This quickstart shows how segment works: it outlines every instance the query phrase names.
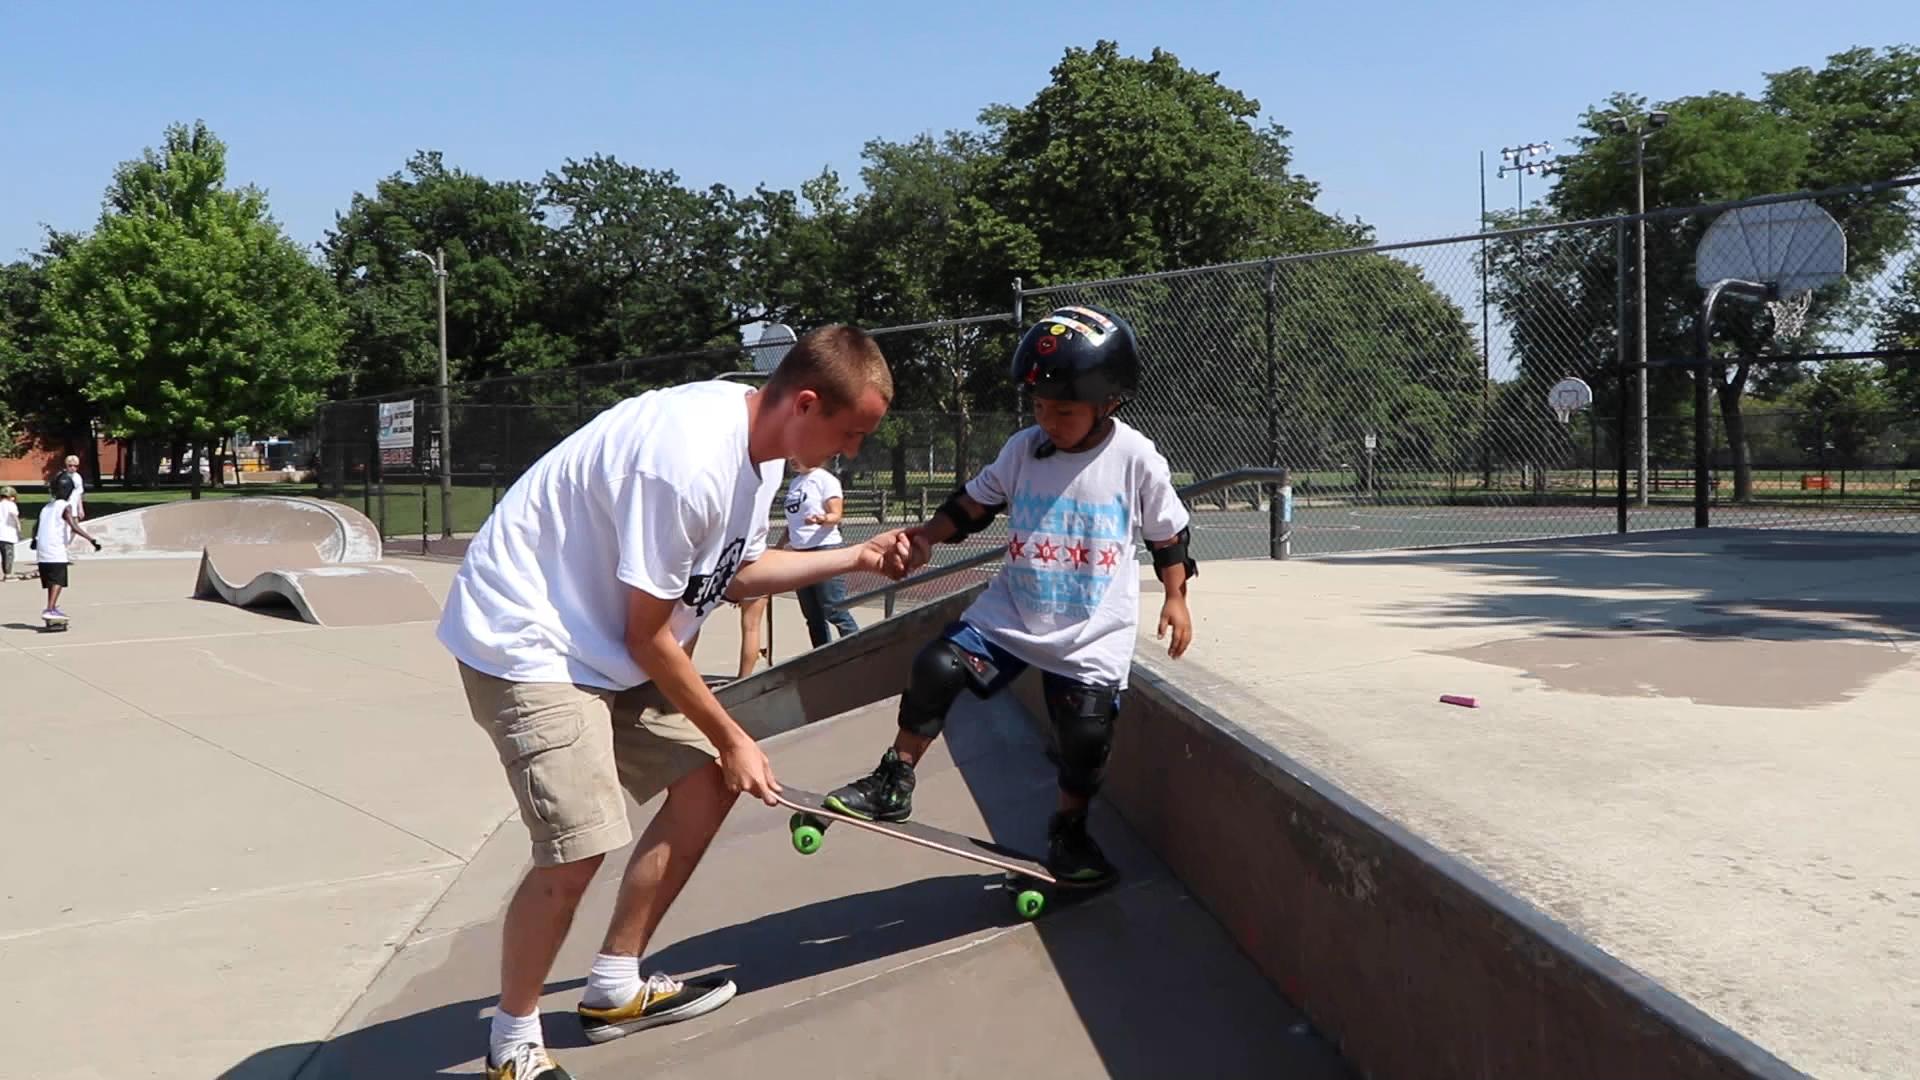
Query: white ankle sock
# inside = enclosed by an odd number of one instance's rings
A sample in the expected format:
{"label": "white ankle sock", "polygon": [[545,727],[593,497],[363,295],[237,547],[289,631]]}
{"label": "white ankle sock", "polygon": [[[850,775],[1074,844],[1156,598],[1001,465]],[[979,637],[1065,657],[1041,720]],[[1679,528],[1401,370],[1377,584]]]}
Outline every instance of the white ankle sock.
{"label": "white ankle sock", "polygon": [[596,954],[583,995],[583,1002],[591,1007],[605,1007],[622,1005],[632,1000],[642,987],[640,975],[640,960],[638,956],[604,954]]}
{"label": "white ankle sock", "polygon": [[526,1042],[543,1043],[539,1009],[537,1005],[532,1013],[523,1017],[514,1017],[497,1008],[492,1021],[489,1043],[490,1062],[499,1065],[513,1046]]}

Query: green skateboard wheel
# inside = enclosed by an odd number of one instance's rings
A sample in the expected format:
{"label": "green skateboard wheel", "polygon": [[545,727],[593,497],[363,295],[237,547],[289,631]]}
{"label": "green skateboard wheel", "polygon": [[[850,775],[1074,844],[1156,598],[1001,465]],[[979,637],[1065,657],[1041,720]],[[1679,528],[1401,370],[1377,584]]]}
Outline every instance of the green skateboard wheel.
{"label": "green skateboard wheel", "polygon": [[1043,911],[1045,904],[1044,893],[1031,889],[1019,891],[1015,898],[1016,910],[1021,917],[1027,919],[1035,918]]}
{"label": "green skateboard wheel", "polygon": [[803,824],[792,829],[792,841],[795,848],[800,854],[809,855],[817,851],[823,842],[823,835],[821,830],[813,825]]}

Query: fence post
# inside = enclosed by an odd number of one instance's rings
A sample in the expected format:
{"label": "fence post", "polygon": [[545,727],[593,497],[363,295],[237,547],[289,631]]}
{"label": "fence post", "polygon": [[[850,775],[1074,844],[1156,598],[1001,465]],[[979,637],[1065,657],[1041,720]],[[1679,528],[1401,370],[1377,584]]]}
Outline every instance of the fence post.
{"label": "fence post", "polygon": [[1016,276],[1013,280],[1013,291],[1012,314],[1016,332],[1020,329],[1023,321],[1023,283],[1022,278]]}
{"label": "fence post", "polygon": [[[1265,264],[1264,295],[1264,320],[1267,415],[1267,466],[1274,469],[1281,466],[1276,326],[1276,263],[1270,258]],[[1287,488],[1285,513],[1283,513],[1281,487],[1269,483],[1264,485],[1268,499],[1269,535],[1269,554],[1271,559],[1285,559],[1290,545],[1291,491]]]}
{"label": "fence post", "polygon": [[1626,225],[1617,220],[1614,225],[1616,257],[1616,352],[1618,379],[1616,450],[1616,531],[1625,535],[1629,530],[1627,441],[1629,436],[1628,403],[1632,383],[1627,346],[1626,285]]}

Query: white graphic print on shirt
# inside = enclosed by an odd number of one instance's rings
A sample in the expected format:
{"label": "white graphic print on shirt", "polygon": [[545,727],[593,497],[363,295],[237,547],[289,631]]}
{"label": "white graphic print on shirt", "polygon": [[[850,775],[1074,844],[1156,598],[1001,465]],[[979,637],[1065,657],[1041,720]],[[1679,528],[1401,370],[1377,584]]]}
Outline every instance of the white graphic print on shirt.
{"label": "white graphic print on shirt", "polygon": [[995,460],[965,486],[968,495],[983,505],[1003,505],[1009,532],[1004,568],[963,616],[988,638],[1031,665],[1084,681],[1126,687],[1139,620],[1140,574],[1136,533],[1150,540],[1170,539],[1188,524],[1188,514],[1171,485],[1169,465],[1147,437],[1118,420],[1114,431],[1098,449],[1078,454],[1059,452],[1037,459],[1033,451],[1046,436],[1037,428],[1027,428],[1012,437]]}

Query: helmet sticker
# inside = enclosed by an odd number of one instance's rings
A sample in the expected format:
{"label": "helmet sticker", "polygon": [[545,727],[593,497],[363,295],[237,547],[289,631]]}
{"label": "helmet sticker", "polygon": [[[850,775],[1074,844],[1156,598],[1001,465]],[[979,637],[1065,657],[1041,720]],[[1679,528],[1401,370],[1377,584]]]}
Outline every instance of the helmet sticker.
{"label": "helmet sticker", "polygon": [[1058,337],[1049,335],[1041,337],[1034,342],[1034,350],[1042,356],[1051,355],[1058,347]]}
{"label": "helmet sticker", "polygon": [[1099,312],[1089,308],[1075,305],[1060,309],[1054,314],[1058,315],[1058,311],[1072,312],[1080,316],[1084,316],[1086,320],[1099,326],[1103,332],[1110,333],[1117,329],[1117,325],[1111,319]]}
{"label": "helmet sticker", "polygon": [[1055,321],[1055,325],[1049,329],[1056,334],[1065,334],[1067,329],[1075,330],[1083,334],[1096,343],[1103,341],[1106,335],[1090,326],[1076,319],[1062,316],[1057,311],[1052,317]]}

